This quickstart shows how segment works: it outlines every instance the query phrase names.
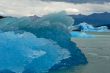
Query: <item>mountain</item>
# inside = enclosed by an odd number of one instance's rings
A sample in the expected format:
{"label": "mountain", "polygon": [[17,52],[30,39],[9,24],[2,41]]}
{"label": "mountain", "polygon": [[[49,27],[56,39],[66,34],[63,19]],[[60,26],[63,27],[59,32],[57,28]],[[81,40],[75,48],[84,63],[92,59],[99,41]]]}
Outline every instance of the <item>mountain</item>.
{"label": "mountain", "polygon": [[94,26],[108,26],[110,29],[110,13],[106,12],[102,13],[96,13],[89,15],[81,15],[83,14],[75,15],[70,15],[71,17],[75,19],[75,25],[79,24],[80,23],[85,22],[89,24],[92,24]]}
{"label": "mountain", "polygon": [[0,19],[5,18],[2,16],[0,16]]}
{"label": "mountain", "polygon": [[[75,24],[76,25],[84,22],[92,25],[97,27],[102,26],[108,26],[110,30],[110,13],[106,12],[103,13],[94,13],[90,15],[81,15],[83,14],[75,15],[68,15],[71,16],[75,21],[74,25]],[[37,20],[35,19],[41,18],[35,15],[33,16],[28,16],[33,20]],[[1,16],[0,15],[0,19],[5,17]]]}

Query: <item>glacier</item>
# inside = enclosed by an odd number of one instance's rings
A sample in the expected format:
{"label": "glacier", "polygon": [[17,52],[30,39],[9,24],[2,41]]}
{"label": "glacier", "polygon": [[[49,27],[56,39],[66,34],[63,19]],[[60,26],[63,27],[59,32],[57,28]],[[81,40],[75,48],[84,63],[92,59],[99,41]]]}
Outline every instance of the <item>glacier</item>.
{"label": "glacier", "polygon": [[43,17],[36,19],[38,18],[33,19],[30,17],[23,17],[19,18],[13,17],[9,17],[1,19],[0,20],[0,70],[4,70],[6,69],[19,73],[19,72],[24,73],[45,73],[51,71],[60,69],[64,68],[68,68],[73,66],[84,65],[88,63],[88,62],[85,56],[77,46],[75,43],[70,40],[71,39],[71,35],[69,29],[74,23],[74,21],[71,17],[67,16],[65,12],[58,12],[60,13],[55,13],[43,16]]}

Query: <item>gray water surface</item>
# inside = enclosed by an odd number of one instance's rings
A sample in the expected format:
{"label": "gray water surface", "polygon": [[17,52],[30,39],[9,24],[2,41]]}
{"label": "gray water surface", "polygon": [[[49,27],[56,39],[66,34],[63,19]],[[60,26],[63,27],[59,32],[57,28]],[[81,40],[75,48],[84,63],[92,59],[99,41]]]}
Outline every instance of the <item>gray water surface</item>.
{"label": "gray water surface", "polygon": [[87,65],[83,66],[79,66],[74,68],[76,69],[72,68],[63,70],[52,72],[50,73],[110,73],[110,34],[109,36],[110,32],[107,33],[94,33],[96,34],[92,33],[92,34],[96,35],[96,38],[72,38],[71,40],[77,43],[77,46],[83,51],[86,56],[88,60],[89,63]]}

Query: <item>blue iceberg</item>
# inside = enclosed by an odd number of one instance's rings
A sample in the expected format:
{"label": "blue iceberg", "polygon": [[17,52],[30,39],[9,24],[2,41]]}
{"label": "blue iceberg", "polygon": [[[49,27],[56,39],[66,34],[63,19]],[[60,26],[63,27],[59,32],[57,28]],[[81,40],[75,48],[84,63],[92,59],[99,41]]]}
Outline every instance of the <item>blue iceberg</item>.
{"label": "blue iceberg", "polygon": [[[39,73],[43,71],[48,71],[48,69],[50,69],[53,65],[58,63],[63,59],[69,58],[70,56],[70,54],[68,50],[62,48],[58,45],[57,44],[57,43],[51,40],[48,40],[44,38],[38,38],[34,35],[30,33],[26,32],[25,32],[22,34],[17,34],[13,32],[2,32],[4,33],[0,33],[0,40],[1,38],[0,43],[0,69],[8,69],[13,71],[22,72],[22,71],[26,66],[26,68],[31,67],[28,69],[32,69]],[[33,63],[35,64],[32,64]]]}
{"label": "blue iceberg", "polygon": [[0,73],[16,73],[7,69],[3,69],[5,70],[0,70]]}
{"label": "blue iceberg", "polygon": [[[86,64],[88,63],[86,57],[76,45],[75,43],[70,40],[71,39],[71,35],[68,28],[72,26],[74,22],[74,21],[71,17],[67,16],[65,12],[59,12],[61,13],[56,13],[48,15],[42,17],[37,19],[37,18],[33,20],[31,17],[13,18],[15,17],[4,18],[0,20],[0,42],[0,70],[2,70],[7,69],[19,73],[17,72],[30,73],[43,73],[47,72],[64,68],[68,68],[73,66],[77,66],[82,64]],[[5,20],[5,24],[4,22]]]}
{"label": "blue iceberg", "polygon": [[107,26],[95,27],[91,25],[84,22],[82,23],[80,23],[80,24],[76,26],[79,30],[84,31],[97,32],[109,32],[109,30]]}

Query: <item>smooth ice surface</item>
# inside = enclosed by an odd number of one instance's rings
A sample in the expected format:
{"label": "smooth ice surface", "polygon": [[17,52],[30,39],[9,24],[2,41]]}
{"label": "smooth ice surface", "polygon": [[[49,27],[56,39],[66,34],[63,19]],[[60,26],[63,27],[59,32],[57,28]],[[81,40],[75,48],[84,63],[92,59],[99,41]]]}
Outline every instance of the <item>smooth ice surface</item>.
{"label": "smooth ice surface", "polygon": [[82,31],[87,31],[100,32],[108,32],[109,30],[107,26],[95,27],[91,25],[84,22],[85,23],[81,23],[78,25],[76,26]]}
{"label": "smooth ice surface", "polygon": [[[69,27],[70,27],[74,24],[74,20],[71,17],[67,16],[65,12],[59,12],[61,13],[56,13],[48,15],[42,17],[37,19],[37,18],[33,20],[31,17],[27,17],[17,18],[11,17],[6,19],[6,18],[1,19],[0,22],[1,22],[0,25],[1,36],[0,43],[1,49],[0,54],[5,53],[4,55],[0,55],[1,60],[0,62],[2,65],[0,64],[0,69],[6,69],[18,71],[23,71],[23,73],[40,73],[49,71],[54,70],[56,70],[64,68],[68,68],[72,66],[76,66],[82,64],[87,64],[87,60],[85,56],[81,51],[76,45],[76,44],[71,41],[71,35],[69,31]],[[7,53],[8,51],[9,55],[7,55]],[[7,61],[6,62],[6,63],[3,62]],[[3,57],[6,56],[5,58]],[[5,24],[4,22],[5,20]],[[2,60],[3,59],[5,60]],[[13,62],[14,61],[16,62]]]}

